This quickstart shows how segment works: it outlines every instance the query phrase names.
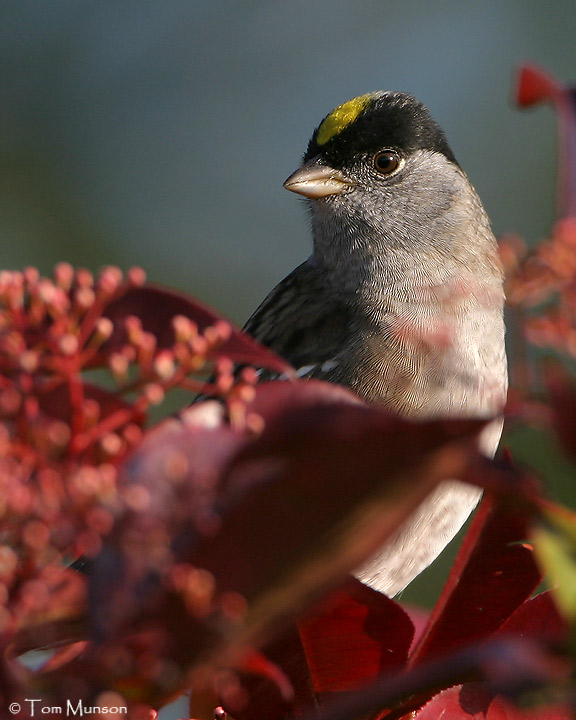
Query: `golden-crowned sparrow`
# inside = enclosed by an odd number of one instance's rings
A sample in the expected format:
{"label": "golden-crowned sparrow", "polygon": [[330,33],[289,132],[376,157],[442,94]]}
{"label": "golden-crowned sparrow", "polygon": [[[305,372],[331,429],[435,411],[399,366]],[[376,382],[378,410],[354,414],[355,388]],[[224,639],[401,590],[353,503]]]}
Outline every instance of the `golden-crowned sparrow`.
{"label": "golden-crowned sparrow", "polygon": [[[301,377],[318,378],[346,385],[367,401],[409,418],[499,416],[505,401],[507,376],[504,342],[502,273],[495,239],[481,201],[454,156],[443,133],[424,106],[411,96],[397,92],[375,92],[358,97],[335,108],[315,130],[300,168],[287,179],[283,186],[309,199],[314,247],[311,256],[291,273],[267,297],[245,325],[246,331],[289,361]],[[392,596],[401,590],[436,557],[461,526],[479,499],[480,489],[454,480],[441,485],[358,574],[363,581]],[[494,454],[501,432],[501,420],[488,425],[481,439],[481,447],[488,456]]]}

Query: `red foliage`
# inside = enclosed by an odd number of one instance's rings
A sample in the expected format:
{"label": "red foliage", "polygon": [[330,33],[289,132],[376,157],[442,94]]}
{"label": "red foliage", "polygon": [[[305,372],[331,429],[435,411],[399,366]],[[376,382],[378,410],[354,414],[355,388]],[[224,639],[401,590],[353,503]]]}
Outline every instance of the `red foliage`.
{"label": "red foliage", "polygon": [[536,708],[519,709],[517,705],[501,696],[493,693],[480,683],[467,683],[466,685],[450,688],[440,692],[412,717],[416,720],[436,720],[443,716],[455,720],[572,720],[573,713],[569,705],[548,704],[544,710]]}
{"label": "red foliage", "polygon": [[[419,674],[400,705],[396,697],[389,697],[390,706],[378,718],[399,718],[423,705],[440,689],[460,681],[463,675],[458,652],[464,646],[486,641],[497,632],[505,633],[503,637],[523,636],[527,631],[531,637],[542,637],[552,617],[558,635],[565,631],[547,595],[528,601],[529,613],[521,613],[525,601],[540,581],[541,575],[534,562],[531,548],[523,542],[529,532],[529,516],[506,502],[489,497],[483,503],[466,537],[441,597],[416,645],[410,651],[414,630],[409,618],[396,602],[355,582],[328,598],[294,629],[266,649],[267,654],[290,676],[297,690],[293,705],[283,700],[266,679],[248,681],[250,702],[247,706],[229,709],[238,720],[251,720],[263,715],[269,718],[280,718],[290,712],[298,715],[318,701],[326,702],[334,693],[343,693],[405,669],[410,677],[410,670],[421,665],[428,666],[440,657],[445,662],[439,687],[428,680],[421,691]],[[486,676],[483,654],[479,651],[475,673],[480,677]],[[378,694],[378,701],[385,707],[386,697]],[[470,672],[469,659],[463,676]],[[539,621],[545,628],[536,627]]]}
{"label": "red foliage", "polygon": [[525,508],[518,508],[508,503],[498,502],[488,495],[479,509],[464,540],[445,587],[435,607],[428,624],[411,655],[411,665],[448,652],[463,644],[485,639],[495,632],[540,583],[541,573],[534,561],[532,549],[526,541],[530,534],[530,518]]}
{"label": "red foliage", "polygon": [[[548,593],[531,597],[541,578],[529,539],[543,509],[549,510],[525,472],[503,468],[478,456],[475,443],[482,421],[408,423],[366,405],[342,387],[294,379],[286,363],[188,296],[144,284],[143,271],[105,268],[98,277],[61,263],[49,280],[30,268],[21,273],[0,273],[0,646],[0,707],[21,703],[20,719],[32,714],[26,698],[41,696],[44,708],[73,704],[130,706],[131,718],[153,718],[155,710],[186,689],[192,689],[192,715],[203,720],[230,712],[236,720],[303,718],[327,720],[426,718],[548,720],[572,717],[573,671],[570,619],[561,616]],[[502,252],[518,338],[570,357],[576,356],[576,195],[568,168],[575,166],[573,93],[531,67],[520,78],[519,103],[554,102],[560,114],[561,143],[560,220],[550,239],[529,252],[517,238],[504,239]],[[418,632],[409,614],[397,603],[349,577],[439,482],[454,477],[484,486],[487,495],[466,536],[438,604]],[[576,458],[574,419],[576,403],[570,372],[556,367],[546,371],[545,396],[536,397],[525,384],[514,395],[514,415],[552,428],[570,459]],[[151,427],[147,412],[175,387],[213,397]],[[19,661],[23,652],[44,647],[56,649],[42,667],[30,671]],[[254,367],[268,367],[285,379],[258,385]],[[90,570],[85,575],[70,569],[69,563],[82,554]],[[576,542],[567,531],[567,566]],[[535,707],[521,711],[516,700],[529,698]]]}

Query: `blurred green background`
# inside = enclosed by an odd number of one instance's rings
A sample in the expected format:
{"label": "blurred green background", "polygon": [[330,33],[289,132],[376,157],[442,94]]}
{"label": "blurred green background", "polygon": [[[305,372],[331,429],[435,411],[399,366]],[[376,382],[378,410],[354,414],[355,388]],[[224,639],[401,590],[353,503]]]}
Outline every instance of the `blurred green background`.
{"label": "blurred green background", "polygon": [[[576,80],[576,3],[572,0],[486,0],[478,3],[471,0],[354,0],[100,0],[96,3],[65,0],[15,0],[0,7],[1,106],[0,121],[0,241],[2,269],[36,265],[45,274],[61,259],[96,270],[101,264],[142,265],[151,279],[192,293],[241,324],[269,289],[310,253],[306,211],[293,195],[282,190],[282,181],[296,168],[313,128],[332,107],[358,94],[377,89],[407,90],[422,99],[445,129],[455,153],[483,198],[497,234],[516,230],[532,242],[542,239],[554,217],[555,119],[550,109],[519,113],[509,102],[517,65],[526,60],[541,64],[562,80]],[[547,439],[516,432],[510,439],[516,451],[544,465],[547,475],[559,462]],[[431,603],[447,563],[434,569],[405,593],[405,600]],[[183,707],[163,713],[163,718],[185,716]],[[557,492],[569,498],[572,492],[565,481]]]}

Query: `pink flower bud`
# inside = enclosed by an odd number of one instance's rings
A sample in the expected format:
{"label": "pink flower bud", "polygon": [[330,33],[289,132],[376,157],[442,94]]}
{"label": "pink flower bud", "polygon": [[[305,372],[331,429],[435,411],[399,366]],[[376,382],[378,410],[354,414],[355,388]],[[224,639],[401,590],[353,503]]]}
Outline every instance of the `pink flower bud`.
{"label": "pink flower bud", "polygon": [[100,439],[99,444],[101,449],[107,457],[116,457],[123,451],[125,446],[122,438],[117,433],[109,433]]}
{"label": "pink flower bud", "polygon": [[224,321],[218,321],[213,325],[206,328],[203,334],[205,338],[211,347],[219,346],[227,340],[228,340],[231,334],[232,330],[230,325]]}
{"label": "pink flower bud", "polygon": [[78,352],[79,344],[78,336],[68,333],[61,337],[58,343],[58,347],[62,354],[66,356],[71,356]]}
{"label": "pink flower bud", "polygon": [[45,548],[50,539],[50,529],[45,523],[38,520],[32,520],[26,524],[23,530],[22,537],[24,544],[34,551],[39,551]]}
{"label": "pink flower bud", "polygon": [[94,304],[95,300],[95,294],[92,288],[87,286],[81,286],[75,291],[74,295],[74,299],[75,303],[80,309],[85,310],[89,309]]}
{"label": "pink flower bud", "polygon": [[56,420],[49,422],[45,430],[45,438],[50,450],[59,450],[66,447],[70,439],[71,432],[69,426],[64,422]]}
{"label": "pink flower bud", "polygon": [[38,368],[40,357],[37,351],[31,350],[25,350],[19,357],[19,362],[20,366],[25,372],[29,373],[33,373]]}
{"label": "pink flower bud", "polygon": [[76,284],[80,287],[88,287],[92,288],[94,284],[94,279],[92,273],[88,270],[83,268],[79,268],[76,272]]}
{"label": "pink flower bud", "polygon": [[108,296],[115,294],[122,284],[123,278],[122,272],[118,267],[112,266],[107,266],[101,270],[97,284],[97,289]]}
{"label": "pink flower bud", "polygon": [[167,350],[159,352],[154,361],[153,366],[155,374],[162,380],[168,380],[173,377],[176,370],[176,367],[173,354]]}
{"label": "pink flower bud", "polygon": [[123,353],[112,353],[108,359],[108,366],[116,382],[123,382],[127,379],[130,362],[129,358]]}
{"label": "pink flower bud", "polygon": [[156,383],[150,383],[145,386],[143,394],[149,404],[154,405],[158,405],[162,403],[165,395],[164,390],[160,384]]}
{"label": "pink flower bud", "polygon": [[141,319],[135,316],[129,316],[125,318],[124,323],[128,338],[129,342],[135,345],[139,345],[141,340],[142,332],[143,334]]}
{"label": "pink flower bud", "polygon": [[25,283],[28,289],[29,288],[36,285],[39,279],[40,275],[38,269],[34,267],[26,267],[23,272]]}
{"label": "pink flower bud", "polygon": [[96,323],[95,332],[97,339],[103,342],[109,339],[113,333],[114,327],[113,323],[110,319],[105,317],[100,317]]}
{"label": "pink flower bud", "polygon": [[74,278],[74,269],[72,265],[66,262],[60,262],[55,267],[53,273],[56,284],[65,291],[68,292],[72,285]]}
{"label": "pink flower bud", "polygon": [[126,274],[129,285],[136,287],[140,287],[144,285],[146,281],[146,273],[142,268],[138,267],[133,267],[128,270]]}
{"label": "pink flower bud", "polygon": [[16,414],[21,407],[22,399],[21,393],[15,387],[8,387],[0,392],[0,414],[4,416],[10,417]]}
{"label": "pink flower bud", "polygon": [[97,423],[100,417],[101,410],[100,409],[100,404],[96,400],[88,398],[83,401],[82,406],[82,413],[84,420],[86,426],[91,427]]}
{"label": "pink flower bud", "polygon": [[172,324],[177,341],[184,342],[188,342],[198,335],[198,329],[196,324],[188,318],[182,315],[177,315],[172,318]]}

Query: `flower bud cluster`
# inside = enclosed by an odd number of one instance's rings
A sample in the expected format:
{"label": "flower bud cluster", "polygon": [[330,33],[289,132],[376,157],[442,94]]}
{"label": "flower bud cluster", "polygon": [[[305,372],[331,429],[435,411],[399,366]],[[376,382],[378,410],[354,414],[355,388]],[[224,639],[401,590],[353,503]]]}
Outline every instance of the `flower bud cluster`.
{"label": "flower bud cluster", "polygon": [[516,236],[504,237],[500,244],[500,250],[506,276],[506,291],[508,302],[518,319],[527,340],[537,346],[552,349],[576,358],[576,219],[566,218],[558,223],[549,239],[529,250],[521,239]]}
{"label": "flower bud cluster", "polygon": [[119,509],[127,505],[121,488],[117,487],[117,467],[128,451],[138,444],[147,430],[149,407],[161,404],[169,391],[178,388],[198,393],[211,373],[210,394],[228,399],[231,418],[247,426],[242,407],[253,393],[254,373],[246,369],[237,380],[233,363],[221,355],[220,348],[231,337],[232,327],[220,320],[200,332],[196,323],[183,315],[174,315],[171,325],[173,340],[170,344],[154,332],[148,308],[139,315],[130,304],[131,315],[117,309],[131,292],[145,290],[145,272],[135,267],[124,274],[116,267],[105,267],[98,275],[60,262],[49,279],[30,267],[21,272],[0,271],[0,515],[3,529],[0,546],[0,623],[9,622],[15,607],[11,600],[14,589],[34,580],[47,567],[62,564],[80,554],[93,555],[100,549],[103,536],[110,532]]}

